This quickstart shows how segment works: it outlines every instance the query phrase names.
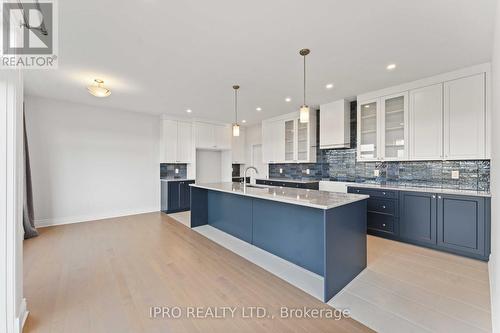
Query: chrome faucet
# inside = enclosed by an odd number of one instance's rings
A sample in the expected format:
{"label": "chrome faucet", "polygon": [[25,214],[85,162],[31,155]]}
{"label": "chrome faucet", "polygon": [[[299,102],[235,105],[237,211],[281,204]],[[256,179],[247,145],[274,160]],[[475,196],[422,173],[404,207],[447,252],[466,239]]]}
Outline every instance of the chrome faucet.
{"label": "chrome faucet", "polygon": [[246,186],[247,172],[250,168],[251,169],[255,170],[256,174],[260,174],[259,173],[257,168],[253,166],[248,166],[250,167],[246,167],[244,172],[244,176],[243,185],[244,183],[243,189],[245,193],[246,191]]}

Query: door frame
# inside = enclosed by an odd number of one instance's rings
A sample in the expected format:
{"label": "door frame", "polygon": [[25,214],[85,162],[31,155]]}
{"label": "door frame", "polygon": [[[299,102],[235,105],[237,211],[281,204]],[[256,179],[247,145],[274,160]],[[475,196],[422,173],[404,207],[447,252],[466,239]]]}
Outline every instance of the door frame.
{"label": "door frame", "polygon": [[4,70],[0,84],[0,129],[0,156],[5,162],[0,164],[0,219],[6,223],[0,223],[0,331],[7,332],[21,332],[28,313],[26,305],[26,301],[23,297],[23,228],[22,224],[23,204],[23,174],[24,170],[23,159],[23,87],[22,74],[21,70]]}
{"label": "door frame", "polygon": [[[255,143],[250,145],[251,146],[251,150],[250,154],[251,158],[251,165],[253,166],[255,165],[254,148],[258,146],[260,146],[261,148],[261,153],[262,155],[262,143]],[[268,164],[261,160],[261,164],[266,165],[266,169],[262,171],[260,169],[259,172],[259,177],[266,178],[268,177]]]}

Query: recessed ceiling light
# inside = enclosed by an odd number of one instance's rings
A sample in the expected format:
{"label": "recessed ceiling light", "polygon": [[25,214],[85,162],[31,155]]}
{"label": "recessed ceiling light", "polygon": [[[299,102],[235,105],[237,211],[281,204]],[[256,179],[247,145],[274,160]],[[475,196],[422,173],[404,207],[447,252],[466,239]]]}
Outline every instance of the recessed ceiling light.
{"label": "recessed ceiling light", "polygon": [[290,97],[286,97],[285,100],[287,102],[291,102],[291,98]]}
{"label": "recessed ceiling light", "polygon": [[329,83],[325,85],[326,89],[331,89],[335,86],[334,85],[333,83]]}
{"label": "recessed ceiling light", "polygon": [[94,79],[94,84],[87,87],[88,92],[94,96],[99,97],[105,97],[110,96],[111,92],[108,88],[104,87],[104,81],[100,79]]}
{"label": "recessed ceiling light", "polygon": [[368,104],[363,107],[367,108],[370,108],[370,105]]}
{"label": "recessed ceiling light", "polygon": [[262,111],[262,108],[261,107],[257,107],[256,110],[257,111]]}
{"label": "recessed ceiling light", "polygon": [[246,123],[246,120],[243,120],[240,122],[245,123]]}
{"label": "recessed ceiling light", "polygon": [[191,113],[193,111],[191,109],[187,109],[186,111],[187,113]]}
{"label": "recessed ceiling light", "polygon": [[394,70],[396,68],[396,64],[390,64],[388,65],[387,65],[386,69],[390,71]]}

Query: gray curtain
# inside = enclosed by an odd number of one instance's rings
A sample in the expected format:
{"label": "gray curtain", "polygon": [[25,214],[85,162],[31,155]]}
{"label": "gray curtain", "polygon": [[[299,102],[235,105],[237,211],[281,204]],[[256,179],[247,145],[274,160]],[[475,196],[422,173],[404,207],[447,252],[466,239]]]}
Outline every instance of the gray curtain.
{"label": "gray curtain", "polygon": [[38,232],[35,227],[34,222],[33,196],[32,189],[31,172],[29,156],[28,144],[26,128],[26,124],[24,110],[24,104],[23,106],[23,117],[24,139],[24,151],[25,177],[23,215],[24,239],[32,238],[33,237],[38,236]]}

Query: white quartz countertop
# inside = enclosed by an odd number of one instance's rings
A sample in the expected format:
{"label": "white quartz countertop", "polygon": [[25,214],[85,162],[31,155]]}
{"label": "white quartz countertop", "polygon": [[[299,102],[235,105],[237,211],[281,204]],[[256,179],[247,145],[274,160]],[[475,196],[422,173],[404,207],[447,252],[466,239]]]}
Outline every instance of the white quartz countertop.
{"label": "white quartz countertop", "polygon": [[283,182],[300,183],[306,184],[313,183],[319,183],[319,180],[302,179],[298,179],[280,178],[256,178],[256,180],[273,181]]}
{"label": "white quartz countertop", "polygon": [[455,189],[449,189],[429,187],[415,187],[396,185],[384,185],[376,184],[358,183],[349,183],[346,185],[350,187],[367,188],[381,189],[388,190],[407,191],[418,192],[423,192],[440,194],[465,195],[470,196],[491,197],[491,193],[484,191],[465,190]]}
{"label": "white quartz countertop", "polygon": [[321,209],[329,209],[341,206],[369,198],[369,196],[356,194],[331,192],[314,190],[291,188],[286,187],[282,188],[270,186],[257,185],[249,186],[247,184],[246,192],[243,191],[243,183],[225,182],[222,183],[189,184],[194,187],[250,197],[275,201],[304,206]]}

